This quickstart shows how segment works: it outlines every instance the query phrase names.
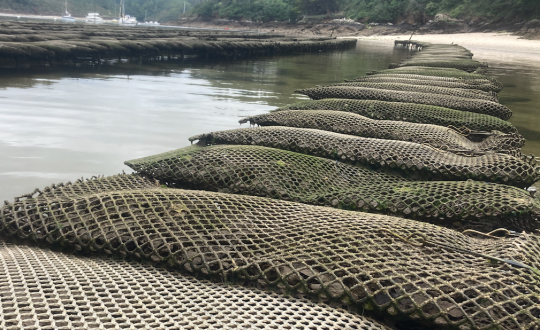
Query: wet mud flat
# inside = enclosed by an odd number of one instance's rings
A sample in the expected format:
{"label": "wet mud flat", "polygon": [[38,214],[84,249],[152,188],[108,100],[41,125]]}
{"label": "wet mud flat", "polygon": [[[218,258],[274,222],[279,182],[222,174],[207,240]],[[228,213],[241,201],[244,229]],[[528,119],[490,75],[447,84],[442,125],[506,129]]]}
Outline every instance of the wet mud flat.
{"label": "wet mud flat", "polygon": [[5,22],[0,24],[0,66],[17,66],[27,63],[42,63],[50,65],[83,61],[91,61],[98,64],[106,60],[158,60],[181,59],[185,56],[197,56],[207,58],[231,58],[326,51],[344,49],[356,46],[356,40],[346,40],[327,37],[293,37],[275,34],[199,31],[151,28],[128,27],[105,25],[89,25],[19,22]]}

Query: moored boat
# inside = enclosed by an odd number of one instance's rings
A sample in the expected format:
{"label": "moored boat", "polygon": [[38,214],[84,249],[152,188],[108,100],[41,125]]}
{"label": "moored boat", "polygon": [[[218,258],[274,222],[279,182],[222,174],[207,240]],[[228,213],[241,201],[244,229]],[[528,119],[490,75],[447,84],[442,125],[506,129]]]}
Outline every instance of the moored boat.
{"label": "moored boat", "polygon": [[119,25],[136,26],[138,23],[135,17],[130,16],[125,14],[125,7],[124,0],[120,0],[120,11],[119,15],[118,22]]}
{"label": "moored boat", "polygon": [[101,24],[104,22],[102,18],[100,17],[99,13],[88,13],[88,14],[85,19],[86,23],[93,24]]}
{"label": "moored boat", "polygon": [[72,15],[68,12],[67,5],[67,0],[65,0],[64,9],[64,14],[62,17],[62,22],[71,23],[75,22],[75,18],[71,16]]}

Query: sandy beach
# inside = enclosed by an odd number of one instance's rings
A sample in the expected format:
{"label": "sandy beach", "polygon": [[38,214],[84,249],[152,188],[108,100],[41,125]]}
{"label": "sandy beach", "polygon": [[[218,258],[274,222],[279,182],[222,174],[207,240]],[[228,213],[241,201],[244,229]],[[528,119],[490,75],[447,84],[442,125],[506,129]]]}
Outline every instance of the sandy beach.
{"label": "sandy beach", "polygon": [[[452,43],[461,45],[471,50],[475,55],[475,59],[490,58],[496,57],[502,61],[523,60],[527,59],[540,62],[540,40],[531,40],[523,39],[519,36],[514,35],[510,33],[461,33],[459,34],[442,34],[414,35],[412,39],[416,40],[437,43]],[[406,40],[410,38],[410,35],[386,35],[384,36],[356,37],[361,40],[386,40],[390,41],[399,40]]]}

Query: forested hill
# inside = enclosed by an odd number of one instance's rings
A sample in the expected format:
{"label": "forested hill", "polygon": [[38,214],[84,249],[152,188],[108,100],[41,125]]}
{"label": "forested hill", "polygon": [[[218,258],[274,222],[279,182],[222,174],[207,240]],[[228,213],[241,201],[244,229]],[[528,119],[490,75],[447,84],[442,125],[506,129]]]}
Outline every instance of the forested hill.
{"label": "forested hill", "polygon": [[[305,17],[336,18],[348,18],[361,22],[388,22],[397,23],[414,20],[424,22],[442,13],[447,17],[459,19],[472,19],[490,22],[499,20],[512,21],[523,21],[540,18],[540,0],[125,0],[126,13],[137,17],[141,22],[145,17],[149,20],[169,21],[178,19],[179,15],[196,15],[206,18],[242,19],[265,22],[270,21],[289,21],[294,22]],[[61,15],[64,0],[0,0],[0,11],[49,15]],[[119,0],[68,0],[68,10],[76,16],[82,16],[96,9],[102,16],[117,17],[117,7]]]}

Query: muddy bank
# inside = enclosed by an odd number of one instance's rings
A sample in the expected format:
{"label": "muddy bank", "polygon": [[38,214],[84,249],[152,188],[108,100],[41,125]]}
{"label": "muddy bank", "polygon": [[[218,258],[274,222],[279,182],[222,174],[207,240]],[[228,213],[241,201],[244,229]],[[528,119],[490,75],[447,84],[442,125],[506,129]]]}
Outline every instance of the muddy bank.
{"label": "muddy bank", "polygon": [[467,21],[463,20],[447,19],[436,21],[431,20],[423,21],[402,21],[398,24],[389,23],[381,24],[364,24],[356,22],[345,22],[325,21],[306,23],[295,23],[275,22],[261,23],[245,21],[219,20],[205,20],[197,18],[194,19],[181,19],[167,24],[200,28],[212,28],[228,30],[246,30],[294,35],[306,35],[348,37],[357,37],[395,35],[410,35],[414,30],[416,35],[433,34],[478,33],[500,32],[511,33],[530,39],[540,39],[540,20],[535,20],[528,22],[512,21],[485,22],[478,20]]}

